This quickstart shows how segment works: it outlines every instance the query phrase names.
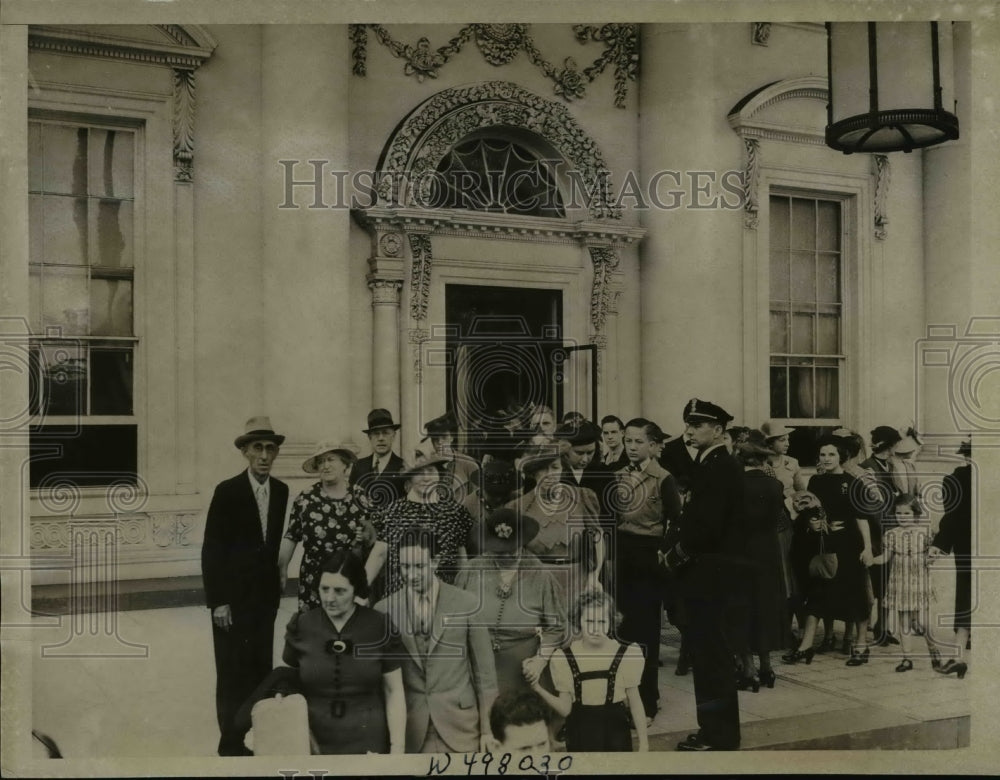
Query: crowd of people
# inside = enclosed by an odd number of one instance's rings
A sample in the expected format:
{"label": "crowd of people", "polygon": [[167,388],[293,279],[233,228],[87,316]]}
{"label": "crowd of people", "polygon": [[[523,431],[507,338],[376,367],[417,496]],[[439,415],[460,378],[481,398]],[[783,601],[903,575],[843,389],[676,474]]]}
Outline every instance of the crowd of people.
{"label": "crowd of people", "polygon": [[[318,480],[289,502],[289,487],[270,473],[283,440],[266,417],[252,418],[235,442],[250,467],[218,485],[208,511],[202,557],[205,596],[212,615],[220,755],[250,755],[247,737],[261,702],[304,697],[304,729],[313,753],[425,753],[518,750],[611,751],[648,750],[648,729],[659,708],[660,641],[664,612],[683,637],[675,674],[693,674],[699,730],[677,745],[680,751],[734,750],[740,743],[737,691],[775,687],[772,652],[791,665],[837,650],[834,620],[844,624],[841,647],[849,668],[869,662],[869,617],[874,644],[902,643],[898,672],[912,671],[922,635],[932,669],[963,678],[968,668],[963,651],[969,639],[971,488],[968,464],[948,477],[954,500],[932,536],[911,457],[920,443],[917,433],[880,425],[871,432],[871,458],[860,434],[841,428],[818,440],[817,463],[804,468],[788,454],[792,429],[770,420],[753,429],[731,425],[733,417],[712,402],[693,399],[683,408],[683,433],[672,438],[650,419],[604,416],[598,425],[571,411],[558,423],[551,409],[526,403],[463,427],[451,412],[427,422],[417,450],[405,460],[393,451],[399,425],[387,409],[373,409],[364,428],[372,453],[364,457],[351,439],[319,442],[301,468]],[[944,663],[928,631],[929,560],[952,553],[957,571],[955,622],[957,656]],[[282,664],[274,668],[272,650],[278,604],[299,544],[298,610],[286,627]]]}

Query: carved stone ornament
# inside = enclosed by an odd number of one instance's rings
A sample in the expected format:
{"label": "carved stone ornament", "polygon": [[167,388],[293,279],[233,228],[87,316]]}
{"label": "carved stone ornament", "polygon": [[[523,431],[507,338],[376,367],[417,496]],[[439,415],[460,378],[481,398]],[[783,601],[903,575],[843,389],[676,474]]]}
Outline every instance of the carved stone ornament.
{"label": "carved stone ornament", "polygon": [[873,172],[875,179],[875,192],[873,208],[874,237],[878,240],[884,240],[887,236],[887,225],[889,221],[887,213],[887,202],[891,171],[889,157],[883,154],[872,154]]}
{"label": "carved stone ornament", "polygon": [[471,40],[475,40],[477,47],[486,61],[495,67],[509,64],[523,50],[529,59],[554,85],[554,91],[568,101],[582,97],[587,86],[605,70],[608,64],[614,63],[614,79],[615,106],[624,109],[629,82],[637,80],[639,56],[637,24],[573,25],[574,34],[579,43],[597,42],[603,44],[604,50],[592,63],[581,70],[571,58],[562,58],[563,68],[557,67],[539,51],[530,33],[530,25],[513,23],[497,24],[465,24],[444,46],[433,48],[429,38],[423,37],[412,45],[397,39],[382,24],[348,25],[352,47],[352,72],[360,77],[367,74],[367,28],[371,28],[379,42],[397,58],[405,61],[404,74],[422,81],[426,78],[436,78],[439,70]]}
{"label": "carved stone ornament", "polygon": [[609,247],[588,247],[594,269],[591,302],[591,323],[595,331],[599,332],[603,330],[611,304],[610,297],[611,272],[618,267],[620,261],[616,250]]}
{"label": "carved stone ornament", "polygon": [[759,197],[758,193],[759,183],[760,149],[760,143],[757,138],[743,137],[744,149],[743,193],[744,207],[744,226],[748,229],[756,230],[759,223]]}
{"label": "carved stone ornament", "polygon": [[422,369],[423,365],[422,356],[423,345],[430,337],[430,333],[427,329],[419,328],[412,328],[408,330],[408,340],[412,348],[412,353],[414,377],[415,384],[422,384]]}
{"label": "carved stone ornament", "polygon": [[380,279],[372,279],[367,282],[372,294],[372,302],[373,306],[384,305],[391,305],[398,306],[400,302],[400,295],[402,287],[402,280]]}
{"label": "carved stone ornament", "polygon": [[[432,96],[407,116],[388,142],[382,156],[383,163],[377,179],[390,185],[379,190],[380,204],[388,207],[415,206],[430,202],[430,191],[439,163],[452,148],[473,131],[498,125],[525,130],[546,140],[574,171],[590,196],[588,208],[593,218],[621,218],[621,208],[611,202],[610,172],[597,145],[579,125],[564,105],[544,99],[511,82],[493,81],[444,90]],[[382,190],[389,192],[389,201],[383,200]]]}
{"label": "carved stone ornament", "polygon": [[174,181],[183,182],[191,182],[193,177],[194,132],[195,86],[195,75],[193,70],[173,69],[174,98],[173,137]]}
{"label": "carved stone ornament", "polygon": [[386,233],[379,239],[379,248],[382,255],[389,257],[397,257],[402,247],[401,236],[397,233]]}
{"label": "carved stone ornament", "polygon": [[412,260],[411,269],[411,315],[414,320],[423,321],[426,317],[430,294],[432,254],[430,236],[425,233],[412,233],[408,235],[411,251]]}
{"label": "carved stone ornament", "polygon": [[141,553],[171,548],[190,548],[193,544],[192,534],[198,523],[198,512],[158,512],[149,514],[143,513],[107,517],[78,519],[67,517],[32,519],[30,543],[32,551],[69,550],[74,539],[73,530],[93,531],[103,534],[124,549]]}
{"label": "carved stone ornament", "polygon": [[771,30],[771,23],[763,22],[754,22],[752,25],[752,41],[753,45],[768,46]]}
{"label": "carved stone ornament", "polygon": [[524,45],[527,29],[527,24],[509,23],[505,24],[474,24],[475,41],[481,53],[488,63],[495,66],[505,65],[515,58]]}

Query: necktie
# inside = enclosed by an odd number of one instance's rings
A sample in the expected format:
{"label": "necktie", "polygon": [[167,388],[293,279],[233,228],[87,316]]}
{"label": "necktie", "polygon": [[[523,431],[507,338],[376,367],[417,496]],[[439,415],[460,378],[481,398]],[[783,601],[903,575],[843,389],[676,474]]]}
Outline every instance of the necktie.
{"label": "necktie", "polygon": [[640,470],[640,468],[637,464],[630,463],[628,466],[628,470],[631,472],[636,472]]}
{"label": "necktie", "polygon": [[267,531],[268,503],[266,495],[266,490],[264,485],[258,485],[255,490],[256,498],[263,537],[266,541]]}
{"label": "necktie", "polygon": [[381,464],[380,460],[376,457],[374,465],[374,472],[377,477],[381,474]]}

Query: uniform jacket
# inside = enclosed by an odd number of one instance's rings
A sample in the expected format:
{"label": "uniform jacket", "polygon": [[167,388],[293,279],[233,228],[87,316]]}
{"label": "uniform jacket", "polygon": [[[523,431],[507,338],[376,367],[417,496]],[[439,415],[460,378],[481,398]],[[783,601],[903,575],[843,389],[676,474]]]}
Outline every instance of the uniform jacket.
{"label": "uniform jacket", "polygon": [[679,489],[684,490],[688,485],[694,466],[694,461],[684,443],[683,437],[679,436],[665,443],[658,462],[676,479]]}
{"label": "uniform jacket", "polygon": [[405,468],[405,462],[393,452],[389,458],[389,463],[382,473],[376,476],[373,471],[373,464],[374,454],[367,456],[356,461],[352,469],[349,482],[351,486],[357,485],[364,491],[374,509],[383,508],[393,501],[404,497],[405,493],[402,479],[400,474]]}
{"label": "uniform jacket", "polygon": [[401,633],[401,639],[407,651],[402,667],[407,707],[406,752],[419,752],[426,736],[429,718],[443,740],[456,752],[475,752],[479,750],[480,713],[488,711],[498,691],[493,652],[488,628],[476,622],[478,596],[439,581],[439,591],[426,656],[422,656],[408,624],[408,588],[401,589],[376,604],[376,609],[388,614]]}
{"label": "uniform jacket", "polygon": [[694,466],[690,483],[690,496],[677,523],[668,538],[668,563],[676,569],[682,589],[689,595],[719,595],[747,585],[743,578],[747,575],[742,559],[745,542],[742,517],[744,497],[744,468],[724,447],[716,447]]}
{"label": "uniform jacket", "polygon": [[932,542],[934,546],[946,553],[952,553],[958,558],[966,558],[962,563],[968,567],[967,556],[971,555],[972,502],[971,465],[964,465],[955,469],[953,473],[945,477],[943,495],[953,497],[940,521],[939,529]]}
{"label": "uniform jacket", "polygon": [[232,607],[234,621],[249,611],[276,610],[280,599],[280,581],[277,562],[289,493],[287,484],[271,476],[266,541],[263,536],[256,499],[245,469],[237,475],[220,483],[216,488],[207,514],[202,552],[202,570],[206,604],[210,609],[227,603]]}

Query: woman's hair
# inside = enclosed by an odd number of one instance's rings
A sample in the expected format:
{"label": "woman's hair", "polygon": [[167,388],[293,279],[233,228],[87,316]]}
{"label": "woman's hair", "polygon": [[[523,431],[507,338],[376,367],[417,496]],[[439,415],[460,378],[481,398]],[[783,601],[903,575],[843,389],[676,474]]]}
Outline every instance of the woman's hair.
{"label": "woman's hair", "polygon": [[752,467],[761,466],[767,461],[769,456],[756,445],[750,442],[744,442],[734,446],[734,453],[743,465]]}
{"label": "woman's hair", "polygon": [[602,606],[609,616],[613,627],[618,623],[618,614],[615,607],[613,598],[606,592],[602,590],[591,589],[582,592],[571,607],[569,616],[571,628],[576,632],[580,632],[583,617],[588,610],[595,606]]}
{"label": "woman's hair", "polygon": [[[320,577],[325,573],[340,574],[346,578],[353,588],[356,596],[362,598],[367,598],[369,594],[369,585],[364,565],[359,557],[349,550],[343,550],[334,553],[323,561],[320,568]],[[317,580],[317,589],[319,584]]]}
{"label": "woman's hair", "polygon": [[819,439],[817,443],[817,452],[825,446],[832,446],[837,450],[840,464],[844,464],[849,458],[849,452],[845,440],[840,437],[828,435]]}
{"label": "woman's hair", "polygon": [[858,433],[853,432],[848,436],[837,436],[842,441],[842,445],[847,454],[847,459],[858,457],[864,449],[864,440]]}

